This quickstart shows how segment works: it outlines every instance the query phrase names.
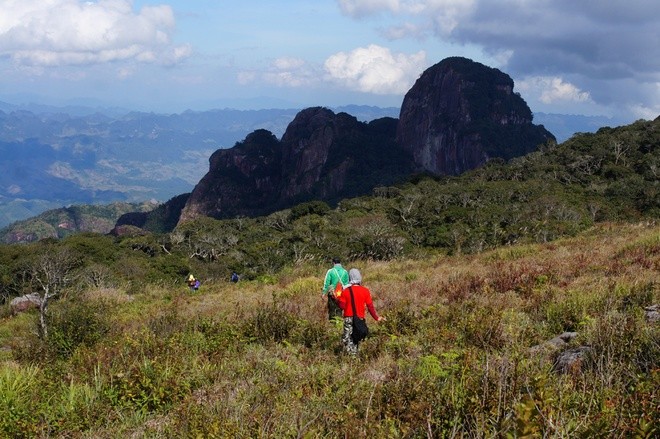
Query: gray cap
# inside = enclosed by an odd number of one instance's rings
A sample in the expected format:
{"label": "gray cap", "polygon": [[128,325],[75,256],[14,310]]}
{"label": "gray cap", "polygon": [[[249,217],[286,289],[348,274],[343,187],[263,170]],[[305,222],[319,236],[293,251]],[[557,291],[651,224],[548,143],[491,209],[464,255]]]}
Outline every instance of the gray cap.
{"label": "gray cap", "polygon": [[351,268],[349,272],[349,283],[354,284],[361,284],[362,280],[362,278],[361,274],[359,270],[355,268]]}

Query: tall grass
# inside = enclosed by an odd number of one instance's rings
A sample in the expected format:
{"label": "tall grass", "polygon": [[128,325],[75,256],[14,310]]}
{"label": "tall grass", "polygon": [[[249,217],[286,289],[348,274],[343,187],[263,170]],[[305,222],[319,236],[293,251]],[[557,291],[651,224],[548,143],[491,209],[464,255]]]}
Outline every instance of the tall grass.
{"label": "tall grass", "polygon": [[[652,437],[659,433],[660,328],[645,319],[643,307],[660,302],[660,227],[606,224],[572,238],[541,245],[512,246],[470,256],[438,256],[387,262],[353,261],[346,265],[360,268],[378,309],[388,319],[379,325],[370,320],[371,336],[361,344],[358,359],[342,354],[339,327],[328,321],[320,293],[323,266],[305,265],[287,269],[266,282],[206,283],[197,295],[180,288],[147,285],[130,299],[113,289],[111,307],[101,290],[92,291],[85,299],[105,304],[84,309],[64,301],[59,303],[59,349],[48,349],[29,336],[35,322],[7,317],[0,325],[1,342],[14,358],[0,365],[0,433],[8,437],[220,437]],[[552,370],[557,351],[529,349],[565,331],[579,333],[568,347],[589,346],[589,354],[565,375]],[[84,328],[72,328],[68,316],[95,323]]]}

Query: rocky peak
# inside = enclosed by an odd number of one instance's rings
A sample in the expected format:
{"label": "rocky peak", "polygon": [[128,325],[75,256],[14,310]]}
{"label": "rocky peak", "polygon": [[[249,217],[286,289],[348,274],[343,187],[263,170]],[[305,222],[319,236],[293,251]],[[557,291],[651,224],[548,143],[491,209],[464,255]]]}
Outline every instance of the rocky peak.
{"label": "rocky peak", "polygon": [[[300,111],[288,126],[280,142],[267,130],[257,130],[230,149],[218,150],[210,157],[210,170],[193,190],[181,214],[181,222],[203,215],[220,218],[242,215],[250,216],[264,214],[310,199],[334,200],[367,193],[377,184],[392,184],[408,175],[412,169],[410,161],[394,141],[396,119],[386,118],[367,124],[346,113],[335,113],[324,107],[314,107]],[[350,173],[356,174],[354,178],[348,179]]]}
{"label": "rocky peak", "polygon": [[405,96],[402,104],[397,132],[397,142],[411,155],[418,169],[441,175],[455,175],[482,165],[490,158],[499,157],[507,159],[533,151],[539,144],[555,138],[544,127],[532,125],[532,113],[522,98],[513,91],[514,84],[512,78],[500,71],[462,57],[452,57],[444,60],[426,70]]}
{"label": "rocky peak", "polygon": [[272,206],[276,205],[275,195],[280,184],[281,148],[278,139],[269,131],[261,129],[248,135],[243,142],[238,143],[230,149],[220,149],[213,153],[209,160],[210,165],[209,170],[192,191],[181,213],[180,222],[186,221],[201,215],[219,218],[241,215],[252,215],[265,213]]}
{"label": "rocky peak", "polygon": [[[500,71],[464,58],[455,57],[446,59],[425,71],[404,98],[399,120],[385,117],[365,123],[346,113],[335,113],[327,108],[315,107],[300,111],[288,126],[281,139],[264,129],[256,130],[232,148],[219,150],[212,154],[208,173],[201,179],[185,202],[179,222],[190,220],[202,215],[217,218],[262,215],[309,200],[321,200],[332,203],[343,198],[367,194],[379,186],[387,186],[403,180],[420,171],[443,175],[459,174],[482,165],[490,158],[510,158],[531,152],[540,144],[555,138],[542,127],[533,125],[531,111],[521,97],[513,92],[513,79]],[[138,219],[148,225],[153,215]]]}

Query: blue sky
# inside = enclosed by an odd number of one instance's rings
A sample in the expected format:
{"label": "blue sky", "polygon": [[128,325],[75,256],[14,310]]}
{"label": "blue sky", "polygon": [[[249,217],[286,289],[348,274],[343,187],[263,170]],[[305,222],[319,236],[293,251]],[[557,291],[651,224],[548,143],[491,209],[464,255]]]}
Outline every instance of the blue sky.
{"label": "blue sky", "polygon": [[75,103],[122,107],[144,111],[171,112],[217,108],[302,108],[311,106],[370,105],[399,107],[407,90],[425,69],[449,56],[464,56],[504,71],[514,79],[516,89],[535,112],[604,115],[623,120],[652,119],[660,115],[660,3],[656,0],[300,0],[215,0],[96,0],[0,0],[0,101],[18,104],[31,102],[61,105]]}

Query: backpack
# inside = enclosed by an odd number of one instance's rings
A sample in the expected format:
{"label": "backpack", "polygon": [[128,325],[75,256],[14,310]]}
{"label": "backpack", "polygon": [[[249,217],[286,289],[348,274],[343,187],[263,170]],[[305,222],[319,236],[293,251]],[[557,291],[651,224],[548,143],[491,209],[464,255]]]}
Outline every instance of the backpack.
{"label": "backpack", "polygon": [[339,274],[335,268],[334,271],[338,278],[338,281],[333,292],[333,296],[336,298],[340,297],[344,288],[346,287],[343,283]]}
{"label": "backpack", "polygon": [[339,281],[336,285],[333,294],[335,298],[339,298],[341,295],[344,288],[343,284],[342,283],[340,279]]}
{"label": "backpack", "polygon": [[199,289],[200,285],[201,287],[201,282],[199,280],[195,280],[194,287],[195,290]]}

